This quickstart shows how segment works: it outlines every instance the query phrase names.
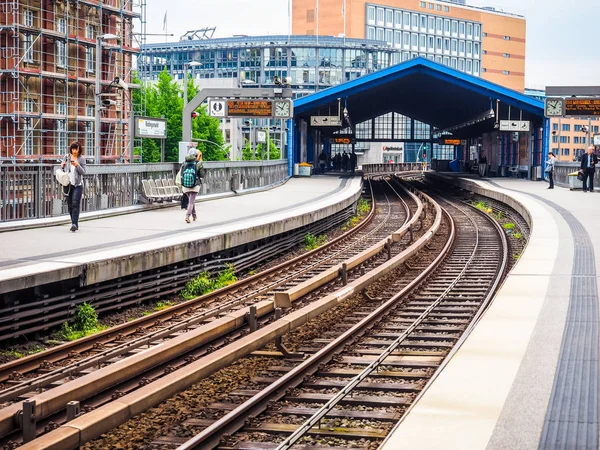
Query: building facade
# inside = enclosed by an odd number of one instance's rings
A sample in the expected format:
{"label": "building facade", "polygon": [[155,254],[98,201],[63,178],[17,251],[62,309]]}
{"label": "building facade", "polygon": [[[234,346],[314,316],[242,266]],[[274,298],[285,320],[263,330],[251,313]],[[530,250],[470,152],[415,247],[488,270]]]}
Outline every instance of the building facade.
{"label": "building facade", "polygon": [[[128,89],[118,88],[117,78],[131,85],[132,64],[145,34],[145,0],[0,0],[0,130],[0,160],[25,161],[54,161],[66,154],[70,142],[77,140],[82,144],[87,157],[95,157],[98,146],[102,162],[116,161],[128,152],[130,131],[128,126],[132,107],[131,94]],[[96,112],[96,93],[103,93],[104,106]],[[99,113],[100,141],[95,143],[95,125]],[[134,35],[134,21],[142,22],[142,26],[137,25]],[[100,77],[100,88],[96,88],[96,77]]]}
{"label": "building facade", "polygon": [[464,1],[379,0],[346,0],[345,14],[340,8],[340,0],[319,0],[318,12],[315,0],[293,0],[292,14],[293,34],[345,35],[350,38],[369,38],[384,41],[399,52],[394,57],[393,64],[418,56],[425,57],[458,70],[483,78],[521,92],[524,91],[525,63],[526,22],[524,17],[497,11],[492,8],[477,8],[466,5]]}

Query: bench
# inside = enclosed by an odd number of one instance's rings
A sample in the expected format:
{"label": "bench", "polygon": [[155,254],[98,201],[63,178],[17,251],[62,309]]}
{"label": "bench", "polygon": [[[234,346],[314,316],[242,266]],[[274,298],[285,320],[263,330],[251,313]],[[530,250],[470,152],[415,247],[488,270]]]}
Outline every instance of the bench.
{"label": "bench", "polygon": [[181,200],[182,193],[171,178],[164,178],[162,179],[152,179],[142,180],[141,201],[148,204],[156,203],[160,203],[172,201],[177,201]]}

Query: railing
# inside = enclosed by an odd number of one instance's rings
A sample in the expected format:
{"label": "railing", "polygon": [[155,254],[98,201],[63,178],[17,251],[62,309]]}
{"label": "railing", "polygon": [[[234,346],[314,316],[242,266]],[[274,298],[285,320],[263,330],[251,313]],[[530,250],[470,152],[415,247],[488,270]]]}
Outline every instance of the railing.
{"label": "railing", "polygon": [[[0,169],[0,222],[60,216],[67,213],[67,207],[64,201],[60,186],[54,178],[54,171],[59,165],[43,164],[1,164]],[[82,212],[97,211],[136,205],[140,203],[141,195],[141,183],[142,179],[161,178],[174,178],[181,164],[167,163],[155,164],[121,164],[87,165],[87,172],[84,178],[84,196],[81,204]],[[262,187],[285,180],[287,176],[287,161],[205,162],[206,174],[202,190],[203,195],[223,193],[233,189]]]}
{"label": "railing", "polygon": [[[569,187],[569,179],[568,174],[579,171],[580,166],[580,162],[556,162],[554,166],[553,176],[554,178],[554,183],[558,186],[565,187]],[[596,170],[594,178],[594,186],[600,186],[600,171]]]}
{"label": "railing", "polygon": [[395,163],[391,164],[387,163],[382,163],[380,164],[366,164],[362,165],[362,169],[364,174],[384,173],[396,173],[406,171],[419,171],[423,170],[423,163]]}

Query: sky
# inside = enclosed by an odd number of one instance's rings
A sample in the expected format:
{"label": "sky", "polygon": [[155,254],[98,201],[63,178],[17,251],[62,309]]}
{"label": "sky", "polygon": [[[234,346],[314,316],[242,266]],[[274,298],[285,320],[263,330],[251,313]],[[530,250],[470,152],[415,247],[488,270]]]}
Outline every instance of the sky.
{"label": "sky", "polygon": [[[492,6],[503,11],[523,15],[527,18],[526,75],[525,87],[538,88],[555,85],[600,85],[600,38],[597,31],[597,22],[600,15],[600,0],[467,0],[467,4],[474,6]],[[167,32],[174,36],[148,36],[148,42],[177,41],[186,31],[207,27],[217,27],[214,37],[227,37],[237,34],[257,35],[284,34],[289,33],[288,0],[219,0],[215,1],[201,0],[150,0],[147,7],[147,34],[163,34],[163,18],[167,11]]]}

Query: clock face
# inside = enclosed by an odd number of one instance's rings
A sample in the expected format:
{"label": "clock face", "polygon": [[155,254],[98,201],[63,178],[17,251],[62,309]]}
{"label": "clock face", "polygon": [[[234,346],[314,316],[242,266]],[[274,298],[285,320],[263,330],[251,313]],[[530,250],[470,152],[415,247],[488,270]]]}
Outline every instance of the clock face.
{"label": "clock face", "polygon": [[288,102],[277,102],[275,108],[275,116],[278,117],[289,117],[290,113],[290,103]]}
{"label": "clock face", "polygon": [[546,114],[549,116],[562,116],[563,112],[563,104],[561,100],[547,100],[546,109]]}

